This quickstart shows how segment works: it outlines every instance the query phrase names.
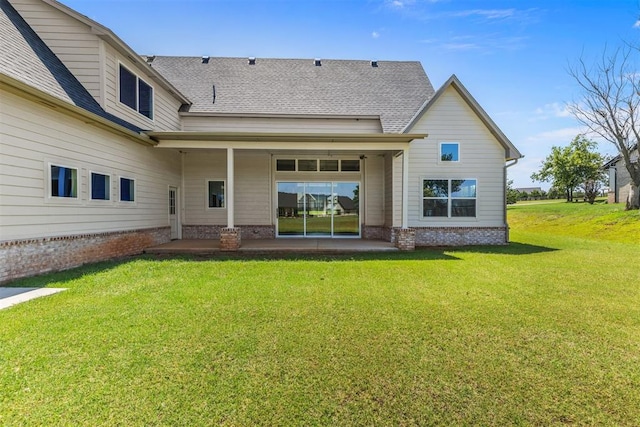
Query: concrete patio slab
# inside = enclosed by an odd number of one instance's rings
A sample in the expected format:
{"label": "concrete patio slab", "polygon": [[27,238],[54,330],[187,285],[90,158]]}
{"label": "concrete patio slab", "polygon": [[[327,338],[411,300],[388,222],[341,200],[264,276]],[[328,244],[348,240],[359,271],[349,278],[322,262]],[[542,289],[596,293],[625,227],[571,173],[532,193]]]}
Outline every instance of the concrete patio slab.
{"label": "concrete patio slab", "polygon": [[[325,253],[376,252],[399,251],[392,243],[378,240],[348,239],[311,239],[307,238],[295,239],[286,239],[243,240],[238,252],[284,252],[307,253]],[[144,253],[157,254],[212,254],[221,252],[218,239],[210,240],[176,240],[160,245],[146,249]]]}
{"label": "concrete patio slab", "polygon": [[66,290],[66,288],[12,288],[0,287],[0,310],[24,302],[37,298],[54,294]]}

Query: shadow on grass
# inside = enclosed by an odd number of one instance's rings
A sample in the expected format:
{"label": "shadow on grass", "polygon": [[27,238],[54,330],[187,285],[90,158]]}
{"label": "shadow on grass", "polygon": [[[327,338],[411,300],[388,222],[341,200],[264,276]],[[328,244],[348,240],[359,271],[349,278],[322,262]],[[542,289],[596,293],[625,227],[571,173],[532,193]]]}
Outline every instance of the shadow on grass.
{"label": "shadow on grass", "polygon": [[68,270],[20,279],[1,285],[5,287],[20,287],[41,288],[75,280],[87,275],[97,274],[120,266],[140,260],[152,261],[181,260],[189,262],[266,261],[320,261],[324,262],[341,261],[456,261],[462,260],[457,254],[471,253],[476,254],[521,255],[529,255],[556,251],[557,249],[527,244],[513,242],[508,245],[500,246],[480,246],[420,248],[410,252],[372,252],[350,253],[300,253],[280,252],[246,253],[218,253],[211,255],[194,255],[190,254],[170,255],[142,255],[85,265]]}

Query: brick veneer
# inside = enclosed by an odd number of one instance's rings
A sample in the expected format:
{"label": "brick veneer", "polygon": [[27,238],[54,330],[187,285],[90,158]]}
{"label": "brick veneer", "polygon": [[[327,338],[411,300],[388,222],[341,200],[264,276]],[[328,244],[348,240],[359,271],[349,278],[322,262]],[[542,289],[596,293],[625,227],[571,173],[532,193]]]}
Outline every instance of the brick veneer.
{"label": "brick veneer", "polygon": [[[225,227],[221,225],[182,225],[182,239],[220,239],[220,230]],[[271,225],[243,225],[240,227],[241,233],[241,239],[246,240],[273,239],[275,238],[275,226]]]}
{"label": "brick veneer", "polygon": [[416,234],[415,241],[415,246],[454,246],[477,245],[504,245],[508,243],[507,238],[507,227],[415,227]]}
{"label": "brick veneer", "polygon": [[231,228],[222,228],[220,231],[220,251],[236,251],[239,249],[241,242],[241,233],[240,228],[235,227]]}
{"label": "brick veneer", "polygon": [[0,283],[2,283],[19,278],[72,268],[88,263],[96,262],[141,253],[145,248],[170,241],[170,227],[161,227],[128,231],[98,233],[0,242]]}
{"label": "brick veneer", "polygon": [[416,242],[416,230],[412,228],[398,228],[395,235],[396,236],[395,245],[399,250],[404,251],[411,251],[415,250]]}

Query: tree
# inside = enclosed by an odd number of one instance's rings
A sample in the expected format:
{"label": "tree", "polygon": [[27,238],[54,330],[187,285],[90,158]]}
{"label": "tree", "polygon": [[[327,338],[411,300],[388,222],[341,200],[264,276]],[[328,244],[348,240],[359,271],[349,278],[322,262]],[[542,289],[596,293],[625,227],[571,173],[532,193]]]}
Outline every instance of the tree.
{"label": "tree", "polygon": [[513,188],[513,180],[508,180],[507,182],[506,195],[506,204],[514,204],[517,202],[518,198],[518,191]]}
{"label": "tree", "polygon": [[550,155],[543,161],[540,171],[531,175],[531,178],[536,181],[543,181],[547,182],[551,181],[554,188],[563,190],[568,202],[573,201],[573,193],[575,189],[589,181],[596,181],[600,182],[603,178],[603,172],[601,168],[604,158],[600,154],[595,151],[597,145],[594,141],[587,139],[584,135],[578,134],[568,146],[562,147],[554,146]]}
{"label": "tree", "polygon": [[618,49],[611,55],[604,52],[600,61],[591,66],[587,66],[582,58],[569,72],[582,90],[582,99],[569,105],[569,109],[576,119],[589,128],[590,130],[615,146],[631,178],[630,192],[626,203],[627,209],[640,209],[640,161],[637,156],[633,156],[634,149],[639,150],[638,143],[640,139],[640,76],[635,61],[640,48],[627,45]]}

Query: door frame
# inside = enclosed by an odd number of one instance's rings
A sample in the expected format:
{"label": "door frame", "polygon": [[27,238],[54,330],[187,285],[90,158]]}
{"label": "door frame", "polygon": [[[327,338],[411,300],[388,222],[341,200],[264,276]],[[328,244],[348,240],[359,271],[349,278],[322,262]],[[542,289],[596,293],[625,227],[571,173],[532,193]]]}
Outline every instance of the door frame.
{"label": "door frame", "polygon": [[[179,186],[169,185],[168,188],[168,198],[167,209],[168,219],[170,230],[170,240],[178,240],[182,238],[180,215],[181,210],[180,207],[180,199]],[[170,193],[173,191],[175,192],[175,197],[174,204],[175,214],[171,215],[171,197]],[[176,217],[175,218],[175,234],[174,231],[172,221],[172,216]]]}

